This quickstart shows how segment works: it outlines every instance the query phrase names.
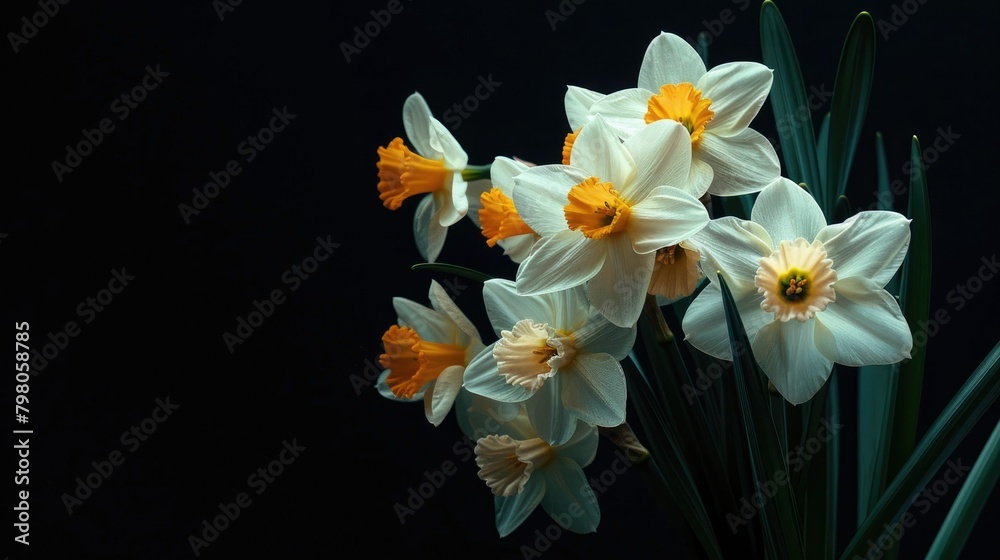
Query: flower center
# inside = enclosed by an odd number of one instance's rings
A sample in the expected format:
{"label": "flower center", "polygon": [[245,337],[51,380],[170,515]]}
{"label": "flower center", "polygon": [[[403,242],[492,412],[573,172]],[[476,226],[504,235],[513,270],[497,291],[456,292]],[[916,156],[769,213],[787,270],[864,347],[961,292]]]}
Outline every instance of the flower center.
{"label": "flower center", "polygon": [[377,151],[379,158],[377,163],[379,182],[377,186],[380,193],[379,197],[383,202],[384,206],[392,210],[397,210],[405,199],[417,194],[434,192],[444,188],[449,175],[442,160],[431,160],[414,153],[404,144],[402,139],[397,137],[386,147],[379,147]]}
{"label": "flower center", "polygon": [[517,322],[510,331],[502,331],[500,339],[494,344],[493,355],[497,363],[499,374],[503,376],[508,384],[520,386],[533,393],[537,390],[562,367],[568,364],[577,353],[572,336],[560,334],[546,324],[525,319]]}
{"label": "flower center", "polygon": [[525,440],[515,440],[507,435],[489,435],[478,440],[475,448],[476,462],[479,467],[478,476],[487,483],[494,495],[504,497],[509,497],[520,493],[534,470],[543,467],[550,461],[554,454],[551,447],[538,437]]}
{"label": "flower center", "polygon": [[782,240],[777,250],[767,257],[762,258],[754,280],[759,293],[765,295],[760,307],[766,312],[773,312],[775,320],[787,321],[793,318],[801,322],[813,317],[815,313],[823,310],[837,298],[833,287],[838,277],[821,241],[815,241],[811,244],[801,237],[791,242]]}
{"label": "flower center", "polygon": [[661,295],[669,299],[674,300],[692,294],[704,276],[699,266],[700,253],[693,249],[688,249],[680,245],[674,245],[657,250],[653,272],[647,292],[651,294]]}
{"label": "flower center", "polygon": [[650,97],[645,118],[647,124],[660,119],[669,119],[679,122],[687,128],[691,136],[692,147],[696,149],[700,142],[705,126],[714,118],[714,112],[710,109],[711,99],[702,97],[702,92],[694,87],[691,83],[685,82],[677,84],[665,84],[661,86],[660,92]]}
{"label": "flower center", "polygon": [[562,151],[562,165],[569,165],[573,145],[578,135],[582,128],[576,130],[567,134],[564,140],[564,145]]}
{"label": "flower center", "polygon": [[427,383],[438,378],[442,371],[451,365],[466,365],[466,353],[464,349],[455,344],[430,342],[423,339],[411,328],[392,325],[382,337],[385,352],[379,356],[380,365],[390,370],[386,383],[395,396],[402,398],[409,399]]}
{"label": "flower center", "polygon": [[572,187],[568,194],[569,203],[564,207],[564,213],[568,226],[571,230],[579,230],[588,238],[599,239],[609,234],[620,232],[626,229],[631,210],[630,206],[621,198],[610,182],[602,182],[596,177],[591,177]]}
{"label": "flower center", "polygon": [[499,240],[522,234],[535,233],[521,218],[517,212],[512,200],[497,187],[493,187],[490,191],[482,193],[480,197],[482,206],[478,213],[483,234],[487,239],[487,244],[492,248]]}

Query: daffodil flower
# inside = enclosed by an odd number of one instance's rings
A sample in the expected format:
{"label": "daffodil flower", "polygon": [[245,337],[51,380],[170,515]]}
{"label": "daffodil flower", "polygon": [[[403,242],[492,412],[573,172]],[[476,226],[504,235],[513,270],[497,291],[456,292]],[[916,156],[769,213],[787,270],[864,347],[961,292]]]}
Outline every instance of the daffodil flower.
{"label": "daffodil flower", "polygon": [[583,286],[530,297],[518,295],[513,282],[505,279],[491,279],[484,282],[483,297],[489,319],[499,338],[473,359],[466,370],[464,387],[469,391],[501,402],[525,404],[528,417],[542,439],[553,444],[561,444],[572,438],[578,419],[599,426],[614,427],[625,421],[627,389],[623,370],[619,362],[629,353],[636,336],[636,326],[618,327],[608,321],[588,301]]}
{"label": "daffodil flower", "polygon": [[757,362],[781,395],[794,405],[808,401],[826,382],[834,363],[855,366],[895,363],[910,357],[912,335],[896,299],[884,289],[905,256],[910,240],[909,220],[894,211],[864,211],[838,224],[828,225],[816,201],[805,189],[782,177],[760,191],[748,222],[730,216],[714,220],[693,239],[703,255],[702,266],[712,282],[690,304],[681,324],[687,339],[695,348],[721,359],[732,360],[717,273],[723,275],[734,297]]}
{"label": "daffodil flower", "polygon": [[514,176],[531,166],[522,161],[498,155],[491,167],[491,181],[484,183],[470,182],[470,196],[469,217],[480,229],[490,248],[499,245],[513,262],[520,263],[526,258],[532,246],[539,237],[523,220],[518,213],[511,197],[514,185]]}
{"label": "daffodil flower", "polygon": [[429,106],[419,93],[413,93],[404,101],[403,112],[404,130],[413,148],[406,145],[401,137],[394,138],[387,146],[378,148],[378,183],[379,197],[386,209],[397,210],[407,198],[422,195],[414,216],[414,233],[418,249],[427,262],[434,262],[442,250],[448,228],[463,218],[468,211],[467,190],[468,180],[478,178],[485,170],[468,166],[468,156],[455,138],[442,123],[432,116]]}
{"label": "daffodil flower", "polygon": [[393,305],[399,320],[387,330],[382,338],[385,351],[378,359],[385,369],[380,376],[376,386],[382,395],[392,400],[411,401],[423,400],[426,418],[437,427],[450,410],[461,387],[466,366],[484,347],[476,328],[454,303],[440,284],[432,280],[429,292],[431,308],[401,297],[393,298]]}
{"label": "daffodil flower", "polygon": [[657,301],[662,305],[668,304],[691,295],[701,283],[705,277],[699,265],[700,259],[700,254],[695,246],[687,239],[677,244],[657,250],[653,271],[647,292],[657,297]]}
{"label": "daffodil flower", "polygon": [[763,135],[748,127],[770,92],[773,71],[758,62],[731,62],[718,65],[708,70],[696,50],[685,40],[675,34],[661,33],[647,47],[638,77],[638,87],[614,92],[594,102],[590,109],[591,114],[602,114],[610,126],[624,138],[636,133],[648,124],[665,119],[682,123],[689,133],[695,165],[709,165],[714,171],[714,179],[707,192],[714,195],[727,196],[756,192],[780,175],[780,162],[772,145]]}
{"label": "daffodil flower", "polygon": [[712,176],[710,167],[692,167],[690,138],[685,128],[674,121],[662,120],[645,127],[622,143],[599,114],[592,121],[585,125],[574,143],[570,165],[542,165],[524,170],[514,178],[513,202],[524,222],[541,236],[518,269],[516,277],[517,292],[527,295],[559,291],[586,283],[589,300],[614,324],[622,327],[634,324],[640,315],[656,260],[656,250],[682,242],[709,222],[708,212],[698,199],[705,193]]}
{"label": "daffodil flower", "polygon": [[595,459],[599,442],[598,429],[582,421],[576,422],[571,437],[564,443],[557,445],[549,444],[537,434],[523,405],[517,408],[513,418],[502,408],[506,405],[463,391],[456,405],[457,416],[466,418],[460,424],[468,437],[476,442],[474,450],[478,474],[494,495],[495,525],[500,537],[506,537],[518,528],[539,506],[564,529],[576,533],[595,533],[600,521],[600,511],[596,496],[583,470]]}

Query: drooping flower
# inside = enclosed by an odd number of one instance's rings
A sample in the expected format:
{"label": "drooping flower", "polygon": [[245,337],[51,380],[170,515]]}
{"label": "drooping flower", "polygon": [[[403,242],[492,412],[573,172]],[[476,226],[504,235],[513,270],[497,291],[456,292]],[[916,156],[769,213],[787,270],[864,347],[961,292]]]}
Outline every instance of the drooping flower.
{"label": "drooping flower", "polygon": [[481,186],[477,184],[470,184],[470,206],[469,217],[480,229],[490,247],[499,245],[513,262],[518,263],[522,262],[539,236],[525,223],[518,213],[511,197],[514,185],[514,176],[531,166],[520,160],[497,156],[491,167],[491,181]]}
{"label": "drooping flower", "polygon": [[748,221],[728,216],[715,220],[694,237],[702,256],[702,267],[712,282],[694,299],[681,322],[688,341],[699,350],[721,359],[732,359],[717,274],[723,275],[733,295],[758,364],[785,399],[796,405],[808,400],[824,385],[835,363],[852,366],[896,363],[909,357],[913,337],[896,299],[884,289],[904,258],[910,240],[909,219],[892,211],[864,211],[840,223],[828,225],[820,208],[809,192],[783,177],[760,191]]}
{"label": "drooping flower", "polygon": [[419,93],[413,93],[405,100],[403,108],[403,122],[406,135],[413,148],[406,145],[401,137],[394,138],[387,146],[378,148],[378,183],[379,197],[387,209],[396,210],[410,197],[421,196],[414,218],[414,234],[420,254],[429,262],[435,261],[443,247],[448,227],[455,224],[468,213],[468,204],[466,193],[468,186],[467,180],[473,178],[479,170],[468,166],[468,156],[449,130],[439,121],[432,116],[429,106]]}
{"label": "drooping flower", "polygon": [[462,385],[466,366],[484,347],[476,328],[454,303],[440,284],[432,280],[429,292],[430,308],[399,296],[392,300],[399,320],[387,330],[382,338],[385,351],[378,359],[385,369],[380,376],[376,386],[382,395],[393,400],[412,401],[423,399],[426,418],[435,426],[440,424],[449,411]]}
{"label": "drooping flower", "polygon": [[713,195],[728,196],[756,192],[780,175],[780,162],[772,145],[763,135],[748,127],[770,92],[773,72],[762,64],[755,62],[732,62],[721,64],[707,70],[701,57],[689,43],[677,35],[663,32],[659,34],[647,47],[638,77],[638,87],[612,93],[594,102],[590,109],[590,114],[602,114],[612,128],[625,139],[650,123],[665,119],[681,123],[689,133],[695,165],[709,165],[714,171],[714,178],[708,192]]}
{"label": "drooping flower", "polygon": [[670,303],[690,295],[695,291],[705,277],[699,265],[700,253],[689,241],[685,240],[675,245],[659,249],[656,254],[656,259],[647,293],[658,297],[662,304]]}
{"label": "drooping flower", "polygon": [[599,439],[597,428],[582,421],[577,422],[570,438],[562,444],[552,446],[537,434],[528,417],[525,406],[515,406],[513,415],[505,407],[512,406],[463,391],[456,403],[456,413],[463,420],[460,424],[465,434],[476,442],[474,450],[478,474],[494,494],[495,524],[500,537],[508,536],[521,525],[539,506],[563,528],[576,533],[590,533],[596,531],[600,521],[600,511],[596,495],[582,470],[596,458]]}
{"label": "drooping flower", "polygon": [[505,279],[492,279],[484,282],[483,297],[487,313],[499,340],[488,346],[473,359],[466,370],[464,387],[471,392],[502,402],[525,404],[528,417],[540,437],[552,444],[564,443],[572,436],[578,420],[604,427],[618,426],[625,420],[627,391],[623,369],[619,363],[630,351],[636,336],[636,326],[618,327],[607,320],[588,302],[583,286],[532,296],[518,295],[514,283]]}
{"label": "drooping flower", "polygon": [[527,295],[558,291],[586,283],[589,300],[612,322],[620,327],[634,324],[640,315],[656,259],[656,250],[678,244],[708,224],[709,216],[699,199],[711,181],[711,168],[691,166],[691,146],[686,129],[674,121],[657,121],[622,142],[598,114],[579,133],[573,147],[570,165],[543,165],[524,170],[514,178],[513,201],[525,223],[541,236],[518,269],[516,279],[518,292]]}

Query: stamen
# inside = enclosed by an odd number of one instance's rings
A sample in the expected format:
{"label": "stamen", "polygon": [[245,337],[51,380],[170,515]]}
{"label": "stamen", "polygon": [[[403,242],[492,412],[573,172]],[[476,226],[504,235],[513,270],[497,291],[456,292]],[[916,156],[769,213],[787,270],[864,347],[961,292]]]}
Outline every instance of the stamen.
{"label": "stamen", "polygon": [[610,182],[602,182],[596,177],[591,177],[572,187],[568,195],[569,202],[564,208],[564,213],[569,229],[579,230],[588,238],[599,239],[609,234],[625,230],[631,213],[631,208],[627,202],[622,199]]}
{"label": "stamen", "polygon": [[801,322],[812,317],[836,299],[834,288],[837,276],[821,242],[808,243],[801,237],[792,242],[783,241],[771,256],[762,258],[754,280],[759,292],[765,296],[760,307],[767,312],[773,312],[776,320],[787,321],[793,318]]}

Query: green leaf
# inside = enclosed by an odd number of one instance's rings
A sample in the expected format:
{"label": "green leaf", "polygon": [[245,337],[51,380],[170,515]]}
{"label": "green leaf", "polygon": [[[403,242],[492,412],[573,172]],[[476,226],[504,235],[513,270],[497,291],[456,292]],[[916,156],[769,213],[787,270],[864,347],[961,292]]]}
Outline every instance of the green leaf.
{"label": "green leaf", "polygon": [[857,144],[867,111],[874,70],[875,46],[875,26],[869,13],[861,12],[855,19],[849,31],[843,47],[836,76],[831,105],[828,139],[825,190],[827,201],[825,208],[831,208],[837,196],[844,194]]}
{"label": "green leaf", "polygon": [[908,458],[915,444],[921,396],[926,347],[928,340],[927,334],[920,328],[921,321],[926,322],[930,312],[930,285],[932,265],[929,199],[924,175],[919,142],[914,135],[911,145],[909,201],[908,216],[911,220],[911,237],[908,254],[902,266],[900,278],[900,300],[902,311],[915,338],[910,359],[900,363],[899,385],[893,425],[893,434],[888,475],[893,476]]}
{"label": "green leaf", "polygon": [[425,270],[439,272],[443,272],[471,279],[476,281],[483,282],[492,278],[492,277],[484,273],[462,266],[443,263],[419,263],[411,266],[411,270]]}
{"label": "green leaf", "polygon": [[927,555],[928,560],[959,558],[964,545],[980,514],[987,500],[993,496],[992,492],[1000,475],[1000,422],[998,422],[992,434],[969,473],[963,485]]}
{"label": "green leaf", "polygon": [[971,429],[1000,396],[1000,342],[988,354],[941,413],[892,481],[879,501],[861,525],[841,556],[842,560],[867,556],[869,547],[881,537],[892,539],[891,531],[915,498],[926,486],[937,471]]}
{"label": "green leaf", "polygon": [[765,544],[770,557],[785,558],[805,558],[795,500],[786,459],[782,452],[771,415],[767,385],[752,355],[750,342],[746,333],[735,302],[723,276],[718,275],[726,317],[732,355],[736,390],[738,396],[739,408],[750,455],[751,474],[756,492],[767,498],[759,512],[764,532]]}
{"label": "green leaf", "polygon": [[[796,182],[804,182],[816,192],[823,192],[824,188],[818,169],[815,138],[810,106],[795,49],[784,21],[776,5],[770,0],[764,0],[761,9],[760,31],[763,63],[773,70],[773,81],[769,96],[772,105],[782,152],[788,178]],[[825,214],[829,210],[822,202]],[[807,114],[808,118],[803,118],[802,112]]]}

